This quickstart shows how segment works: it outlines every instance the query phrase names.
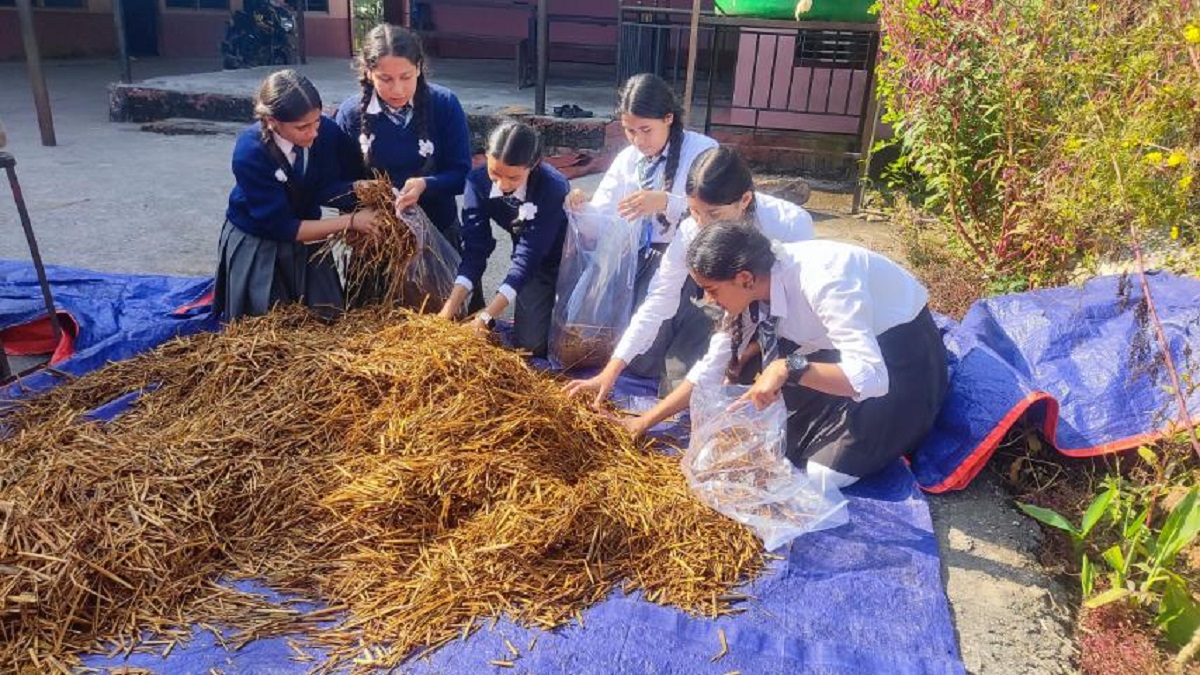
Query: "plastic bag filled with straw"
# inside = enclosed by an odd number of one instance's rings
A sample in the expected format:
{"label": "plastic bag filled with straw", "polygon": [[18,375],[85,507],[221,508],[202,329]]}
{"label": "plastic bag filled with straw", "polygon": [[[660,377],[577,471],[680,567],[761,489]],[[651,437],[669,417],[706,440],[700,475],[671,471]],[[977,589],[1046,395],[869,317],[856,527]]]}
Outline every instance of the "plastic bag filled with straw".
{"label": "plastic bag filled with straw", "polygon": [[[131,649],[146,632],[156,636],[141,646],[161,651],[187,636],[195,623],[233,627],[232,647],[261,636],[298,633],[300,642],[328,647],[331,659],[320,668],[394,666],[412,655],[468,634],[485,618],[504,614],[523,624],[554,627],[619,587],[641,589],[648,599],[708,616],[732,611],[730,590],[758,572],[762,549],[751,532],[694,499],[675,459],[638,446],[618,426],[560,393],[558,383],[464,328],[432,316],[395,311],[353,310],[329,327],[295,307],[267,316],[232,323],[225,332],[181,340],[61,386],[43,397],[11,405],[0,420],[7,433],[0,441],[0,672],[47,672],[72,666],[81,651]],[[304,613],[217,585],[217,580],[255,578],[275,589],[324,602],[328,609]],[[87,420],[86,411],[133,390],[144,392],[129,412],[109,423]],[[336,614],[341,620],[333,629],[316,624]]]}
{"label": "plastic bag filled with straw", "polygon": [[[348,305],[356,307],[379,305],[390,307],[403,307],[431,312],[439,311],[452,290],[460,259],[459,253],[432,223],[420,207],[414,205],[400,212],[394,208],[395,195],[387,175],[377,172],[375,180],[358,183],[355,190],[360,207],[373,209],[377,216],[378,235],[371,237],[354,234],[334,240],[348,246],[351,252],[344,268]],[[333,241],[326,251],[332,252]]]}

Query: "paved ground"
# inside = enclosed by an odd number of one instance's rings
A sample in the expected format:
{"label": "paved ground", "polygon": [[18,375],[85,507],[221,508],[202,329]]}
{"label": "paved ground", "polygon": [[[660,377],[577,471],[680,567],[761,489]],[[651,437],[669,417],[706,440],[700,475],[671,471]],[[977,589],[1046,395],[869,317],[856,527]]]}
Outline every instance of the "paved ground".
{"label": "paved ground", "polygon": [[[0,118],[8,128],[9,149],[18,159],[17,169],[45,258],[50,263],[121,272],[206,275],[214,268],[217,236],[231,180],[228,161],[232,143],[229,136],[165,136],[141,132],[134,126],[107,122],[106,86],[118,73],[113,62],[68,61],[48,63],[46,68],[56,116],[58,147],[40,147],[29,85],[20,63],[0,63]],[[1033,556],[1040,537],[1037,527],[1016,512],[995,480],[986,474],[968,489],[955,494],[929,497],[943,556],[944,576],[965,663],[973,674],[1071,673],[1072,644],[1067,640],[1068,598],[1061,585],[1043,572]],[[848,195],[817,192],[810,203],[820,236],[850,240],[895,254],[897,250],[887,224],[847,218]],[[24,259],[28,254],[9,195],[0,185],[0,257]],[[136,61],[135,78],[203,71],[214,65],[207,61]],[[507,249],[497,250],[487,286],[494,289],[503,272]],[[594,175],[576,182],[590,190],[598,180]],[[603,100],[605,91],[592,91],[589,95]],[[347,69],[347,89],[354,89]],[[461,92],[458,83],[442,78]],[[533,98],[530,89],[518,95]]]}

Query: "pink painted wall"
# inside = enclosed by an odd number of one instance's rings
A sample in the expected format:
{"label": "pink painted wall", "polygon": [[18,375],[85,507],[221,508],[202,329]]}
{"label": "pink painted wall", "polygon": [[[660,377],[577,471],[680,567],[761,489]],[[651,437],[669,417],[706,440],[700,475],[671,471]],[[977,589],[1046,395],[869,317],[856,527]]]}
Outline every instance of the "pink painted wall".
{"label": "pink painted wall", "polygon": [[[203,11],[169,12],[160,13],[160,55],[171,57],[218,57],[220,53],[220,44],[225,32],[229,13],[221,11]],[[307,55],[341,57],[351,55],[348,18],[343,17],[332,17],[322,14],[306,13],[305,20]]]}
{"label": "pink painted wall", "polygon": [[[35,9],[34,14],[34,23],[39,49],[44,58],[111,55],[116,53],[115,27],[111,13],[92,13],[76,10],[49,10]],[[16,8],[0,8],[0,60],[22,59],[24,53]]]}

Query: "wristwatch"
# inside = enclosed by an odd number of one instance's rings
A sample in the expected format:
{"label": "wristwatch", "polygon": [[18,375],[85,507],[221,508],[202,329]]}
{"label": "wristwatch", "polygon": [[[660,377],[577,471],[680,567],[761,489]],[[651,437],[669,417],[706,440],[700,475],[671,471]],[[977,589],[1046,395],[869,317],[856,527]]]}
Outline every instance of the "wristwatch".
{"label": "wristwatch", "polygon": [[787,382],[798,383],[802,375],[809,367],[809,362],[806,356],[796,351],[788,355],[785,360],[787,376]]}
{"label": "wristwatch", "polygon": [[494,328],[496,321],[489,313],[484,310],[482,310],[477,313],[476,318],[484,324],[486,328],[490,330]]}

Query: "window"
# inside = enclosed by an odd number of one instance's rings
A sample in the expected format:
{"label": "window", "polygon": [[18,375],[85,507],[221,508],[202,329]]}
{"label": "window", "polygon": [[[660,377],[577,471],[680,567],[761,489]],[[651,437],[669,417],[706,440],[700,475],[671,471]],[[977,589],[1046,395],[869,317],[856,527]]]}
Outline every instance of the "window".
{"label": "window", "polygon": [[[305,6],[307,12],[320,12],[329,13],[329,4],[328,0],[308,0]],[[296,8],[300,6],[303,0],[289,0],[289,4],[293,7]]]}
{"label": "window", "polygon": [[824,31],[799,31],[796,49],[796,66],[861,70],[865,69],[874,43],[874,34],[870,32]]}

